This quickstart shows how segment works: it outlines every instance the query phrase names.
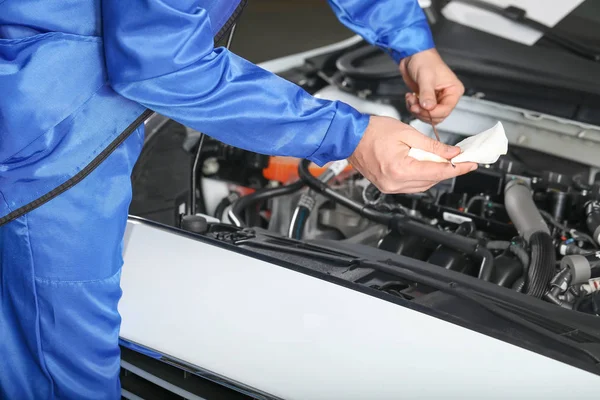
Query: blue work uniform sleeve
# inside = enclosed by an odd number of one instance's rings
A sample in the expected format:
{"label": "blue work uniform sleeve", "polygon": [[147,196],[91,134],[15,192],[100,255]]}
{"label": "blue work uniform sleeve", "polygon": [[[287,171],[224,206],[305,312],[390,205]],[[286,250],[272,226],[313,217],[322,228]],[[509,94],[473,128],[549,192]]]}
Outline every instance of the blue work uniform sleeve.
{"label": "blue work uniform sleeve", "polygon": [[315,98],[296,85],[247,61],[225,49],[214,47],[214,32],[209,15],[198,0],[102,0],[104,48],[109,82],[117,93],[148,108],[230,145],[263,154],[290,156],[309,159],[319,165],[334,160],[344,159],[351,155],[365,131],[370,117],[343,103]]}
{"label": "blue work uniform sleeve", "polygon": [[417,0],[328,0],[329,4],[341,22],[347,27],[361,36],[368,42],[383,49],[398,63],[404,58],[414,54],[434,47],[434,41],[426,17]]}

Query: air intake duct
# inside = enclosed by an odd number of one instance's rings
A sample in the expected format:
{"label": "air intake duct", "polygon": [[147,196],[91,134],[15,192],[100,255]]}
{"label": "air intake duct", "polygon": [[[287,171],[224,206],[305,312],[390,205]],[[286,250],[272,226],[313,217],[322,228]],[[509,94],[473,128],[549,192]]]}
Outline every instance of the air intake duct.
{"label": "air intake duct", "polygon": [[511,220],[519,233],[526,241],[530,249],[530,263],[525,280],[524,292],[534,297],[541,298],[546,291],[555,271],[556,255],[549,229],[534,201],[531,190],[524,181],[516,179],[508,182],[505,187],[504,196],[506,210]]}

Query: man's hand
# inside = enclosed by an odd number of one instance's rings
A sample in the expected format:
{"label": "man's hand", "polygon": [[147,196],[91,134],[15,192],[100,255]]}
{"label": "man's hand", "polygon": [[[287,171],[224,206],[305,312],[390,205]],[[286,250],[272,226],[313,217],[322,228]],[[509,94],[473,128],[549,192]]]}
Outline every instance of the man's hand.
{"label": "man's hand", "polygon": [[430,123],[432,118],[434,125],[442,122],[452,111],[464,93],[464,86],[443,60],[435,48],[417,53],[402,60],[400,64],[400,71],[406,84],[413,92],[406,95],[406,106],[416,117],[425,122]]}
{"label": "man's hand", "polygon": [[447,159],[451,159],[460,153],[460,148],[446,145],[422,134],[411,127],[393,118],[373,116],[362,138],[354,152],[347,160],[383,193],[413,193],[424,192],[439,182],[453,177],[467,173],[477,168],[477,163],[460,163],[454,167],[449,163],[428,162],[420,161],[408,156],[410,148],[415,147],[435,154]]}

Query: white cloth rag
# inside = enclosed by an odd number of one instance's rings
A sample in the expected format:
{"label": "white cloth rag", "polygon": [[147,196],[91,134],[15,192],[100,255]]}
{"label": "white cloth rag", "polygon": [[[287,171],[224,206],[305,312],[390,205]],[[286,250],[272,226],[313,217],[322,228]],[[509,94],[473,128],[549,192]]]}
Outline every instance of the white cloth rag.
{"label": "white cloth rag", "polygon": [[[498,122],[495,126],[479,134],[468,137],[455,145],[461,149],[461,153],[449,161],[453,164],[468,162],[472,162],[480,164],[492,164],[496,162],[501,155],[506,155],[508,150],[508,141],[502,123]],[[408,155],[420,161],[449,162],[448,160],[429,152],[415,148],[410,148]]]}

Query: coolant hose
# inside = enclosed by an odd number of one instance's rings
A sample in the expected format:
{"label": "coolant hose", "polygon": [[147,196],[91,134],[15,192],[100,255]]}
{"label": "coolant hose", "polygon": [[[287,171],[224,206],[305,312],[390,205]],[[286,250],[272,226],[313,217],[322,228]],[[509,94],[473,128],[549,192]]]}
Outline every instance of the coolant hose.
{"label": "coolant hose", "polygon": [[294,193],[303,188],[305,185],[304,181],[300,180],[288,185],[272,188],[266,188],[258,190],[251,194],[242,197],[235,201],[228,213],[229,218],[237,227],[243,227],[244,224],[240,215],[246,208],[261,201]]}
{"label": "coolant hose", "polygon": [[516,243],[511,243],[510,248],[509,246],[508,250],[517,257],[523,266],[525,272],[527,273],[530,263],[530,259],[527,250],[520,245]]}
{"label": "coolant hose", "polygon": [[518,292],[522,291],[525,285],[525,280],[524,276],[526,276],[530,264],[529,255],[526,249],[523,248],[519,243],[506,241],[491,241],[486,244],[487,248],[491,250],[499,250],[508,251],[514,255],[519,260],[523,267],[524,274],[516,280],[512,287],[512,288]]}
{"label": "coolant hose", "polygon": [[322,194],[331,200],[357,213],[362,216],[375,222],[388,225],[392,217],[391,215],[380,212],[367,207],[350,199],[331,189],[328,185],[312,175],[307,167],[311,164],[309,160],[302,160],[299,165],[298,170],[299,176],[302,181],[313,190]]}
{"label": "coolant hose", "polygon": [[491,250],[497,250],[508,251],[511,253],[519,260],[523,267],[524,274],[516,280],[512,287],[515,291],[521,292],[525,285],[525,280],[524,276],[526,276],[529,266],[530,262],[528,253],[526,249],[522,247],[522,245],[514,241],[489,241],[486,245],[487,248]]}
{"label": "coolant hose", "polygon": [[543,296],[554,274],[556,259],[556,255],[549,229],[535,203],[530,189],[525,183],[519,180],[511,180],[506,184],[504,193],[506,210],[518,232],[528,244],[531,250],[530,262],[525,281],[524,291],[529,295],[539,298]]}
{"label": "coolant hose", "polygon": [[[304,228],[315,205],[315,191],[310,189],[307,193],[302,194],[294,211],[290,224],[288,235],[290,238],[297,239],[302,239]],[[346,160],[340,160],[332,163],[317,179],[322,182],[326,183],[336,177],[347,167],[348,163]]]}
{"label": "coolant hose", "polygon": [[344,196],[329,188],[327,184],[321,181],[312,175],[308,168],[310,160],[304,160],[300,163],[298,171],[300,178],[303,181],[312,189],[322,194],[331,200],[357,213],[362,216],[375,222],[387,225],[389,228],[397,232],[407,232],[433,241],[458,251],[466,253],[473,256],[481,261],[481,265],[479,273],[479,278],[486,281],[490,281],[493,274],[493,256],[489,250],[480,244],[478,240],[447,232],[413,221],[408,216],[380,212],[367,207]]}

